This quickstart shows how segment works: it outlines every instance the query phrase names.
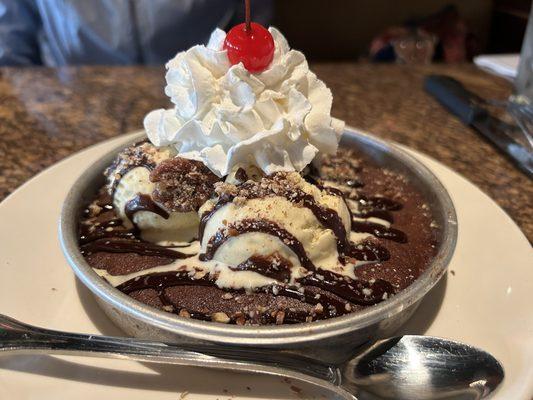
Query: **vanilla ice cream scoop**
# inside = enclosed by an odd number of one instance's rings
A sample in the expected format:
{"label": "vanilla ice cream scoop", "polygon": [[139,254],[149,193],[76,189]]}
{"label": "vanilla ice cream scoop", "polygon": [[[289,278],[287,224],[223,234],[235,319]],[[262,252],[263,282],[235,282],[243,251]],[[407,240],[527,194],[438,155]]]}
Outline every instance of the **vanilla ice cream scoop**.
{"label": "vanilla ice cream scoop", "polygon": [[141,232],[143,239],[152,242],[176,242],[189,241],[196,236],[199,220],[196,210],[185,212],[174,211],[155,201],[153,195],[157,185],[150,180],[151,171],[158,167],[163,161],[172,159],[175,155],[175,151],[171,148],[167,147],[156,148],[148,142],[134,144],[120,153],[115,161],[106,172],[108,179],[108,189],[113,199],[114,208],[126,227],[130,228],[137,227]]}
{"label": "vanilla ice cream scoop", "polygon": [[349,276],[353,276],[353,265],[344,265],[339,262],[339,249],[346,241],[346,232],[350,232],[350,213],[343,198],[307,182],[297,173],[278,173],[265,177],[258,182],[248,181],[238,186],[226,183],[218,185],[217,190],[220,196],[218,201],[210,201],[200,209],[201,221],[200,227],[201,255],[205,260],[215,260],[237,268],[245,265],[247,269],[261,267],[251,263],[268,265],[272,268],[272,259],[276,260],[275,264],[283,265],[290,270],[290,280],[293,281],[311,270],[328,270]]}

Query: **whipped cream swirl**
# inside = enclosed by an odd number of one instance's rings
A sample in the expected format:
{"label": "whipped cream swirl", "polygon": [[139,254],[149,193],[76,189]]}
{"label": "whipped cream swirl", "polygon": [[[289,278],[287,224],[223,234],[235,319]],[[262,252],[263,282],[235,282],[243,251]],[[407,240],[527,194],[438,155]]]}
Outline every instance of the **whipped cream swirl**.
{"label": "whipped cream swirl", "polygon": [[253,74],[246,70],[242,63],[231,66],[223,46],[226,33],[219,29],[214,31],[207,46],[198,45],[178,54],[167,63],[166,85],[165,92],[175,106],[171,109],[160,109],[150,112],[143,121],[149,139],[156,146],[174,146],[182,157],[201,161],[219,177],[227,175],[233,166],[238,164],[255,165],[268,174],[278,171],[300,171],[313,160],[319,152],[329,154],[336,152],[344,123],[330,116],[332,101],[331,91],[310,71],[305,57],[301,52],[290,49],[286,40],[278,30],[270,28],[275,44],[275,51],[272,63],[264,72]]}

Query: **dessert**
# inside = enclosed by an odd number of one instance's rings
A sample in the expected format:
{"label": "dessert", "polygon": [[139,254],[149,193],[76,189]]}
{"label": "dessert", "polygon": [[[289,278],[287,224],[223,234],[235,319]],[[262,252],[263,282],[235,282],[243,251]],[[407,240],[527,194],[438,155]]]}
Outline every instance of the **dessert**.
{"label": "dessert", "polygon": [[332,93],[309,69],[303,53],[290,49],[282,34],[273,28],[260,32],[260,42],[269,43],[269,34],[274,48],[246,53],[246,35],[260,28],[244,24],[231,34],[216,29],[207,46],[196,46],[175,56],[167,65],[167,93],[175,107],[153,111],[144,118],[147,138],[124,149],[105,172],[107,181],[79,219],[79,249],[94,270],[116,288],[141,302],[184,317],[233,324],[282,324],[306,322],[348,314],[384,301],[412,283],[424,270],[436,252],[436,228],[424,197],[400,174],[376,166],[371,159],[353,149],[337,148],[344,124],[330,116]]}

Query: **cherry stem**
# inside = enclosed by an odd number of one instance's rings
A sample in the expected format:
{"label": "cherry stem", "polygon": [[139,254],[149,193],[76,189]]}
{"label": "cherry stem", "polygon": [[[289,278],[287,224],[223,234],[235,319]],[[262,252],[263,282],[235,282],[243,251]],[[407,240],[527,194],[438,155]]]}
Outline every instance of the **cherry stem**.
{"label": "cherry stem", "polygon": [[246,30],[247,32],[251,32],[251,23],[250,0],[245,0],[245,14]]}

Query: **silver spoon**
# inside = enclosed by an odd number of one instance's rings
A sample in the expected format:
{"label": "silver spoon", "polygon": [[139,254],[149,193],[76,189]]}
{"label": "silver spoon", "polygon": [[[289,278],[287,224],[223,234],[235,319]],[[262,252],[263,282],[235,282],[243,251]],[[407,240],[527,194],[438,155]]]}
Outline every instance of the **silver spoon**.
{"label": "silver spoon", "polygon": [[496,359],[484,351],[462,343],[428,336],[406,335],[379,341],[355,357],[340,365],[329,365],[313,359],[277,350],[227,347],[211,344],[185,344],[175,345],[137,339],[70,333],[45,329],[29,325],[0,314],[0,355],[12,352],[31,354],[55,354],[115,358],[151,362],[234,370],[272,375],[307,383],[329,391],[332,399],[358,400],[369,394],[388,399],[470,399],[480,399],[485,397],[499,385],[504,376],[503,368]]}

